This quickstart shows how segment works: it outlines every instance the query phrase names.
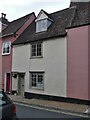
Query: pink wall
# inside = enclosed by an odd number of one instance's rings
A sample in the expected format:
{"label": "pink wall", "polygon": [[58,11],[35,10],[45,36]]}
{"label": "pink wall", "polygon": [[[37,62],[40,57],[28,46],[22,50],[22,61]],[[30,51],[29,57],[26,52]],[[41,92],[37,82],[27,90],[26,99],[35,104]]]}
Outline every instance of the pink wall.
{"label": "pink wall", "polygon": [[88,60],[88,96],[90,101],[90,26],[89,24],[88,31],[88,57],[89,55]]}
{"label": "pink wall", "polygon": [[[3,85],[4,83],[4,76],[5,72],[11,72],[11,68],[12,60],[12,49],[11,47],[11,51],[9,55],[3,55],[2,58],[2,75]],[[15,39],[15,37],[11,36],[7,36],[9,37],[5,37],[3,40],[3,42],[10,41],[11,41],[11,44]]]}
{"label": "pink wall", "polygon": [[0,88],[2,88],[2,38],[0,38]]}
{"label": "pink wall", "polygon": [[67,46],[68,50],[66,51],[68,51],[67,56],[68,54],[67,61],[68,59],[67,64],[68,62],[67,69],[67,96],[71,98],[76,98],[81,99],[88,100],[88,27],[86,26],[82,27],[81,27],[70,29],[69,28],[68,35],[68,42]]}
{"label": "pink wall", "polygon": [[[11,72],[12,66],[12,47],[11,49],[11,54],[9,55],[3,55],[2,58],[2,76],[3,86],[4,88],[4,83],[5,73],[7,72]],[[16,34],[18,35],[15,37],[13,35],[11,36],[4,37],[2,41],[4,42],[7,41],[11,41],[11,43],[15,41],[20,35],[32,22],[35,18],[35,17],[34,13],[25,23],[17,32]],[[0,69],[0,71],[1,71],[1,70]]]}

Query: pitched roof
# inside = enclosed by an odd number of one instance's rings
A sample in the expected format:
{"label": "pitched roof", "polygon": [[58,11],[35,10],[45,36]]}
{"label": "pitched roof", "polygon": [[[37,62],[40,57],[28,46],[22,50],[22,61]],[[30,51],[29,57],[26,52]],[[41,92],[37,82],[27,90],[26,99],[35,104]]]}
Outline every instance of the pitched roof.
{"label": "pitched roof", "polygon": [[66,28],[71,16],[73,15],[73,10],[74,12],[75,8],[71,8],[70,10],[69,8],[59,11],[58,11],[47,15],[54,21],[52,23],[47,30],[47,31],[42,32],[38,33],[36,33],[36,24],[34,20],[33,22],[20,36],[13,44],[21,44],[34,41],[48,39],[48,38],[52,38],[60,36],[64,36],[66,35],[66,31],[65,28]]}
{"label": "pitched roof", "polygon": [[67,28],[70,28],[82,26],[89,24],[90,24],[90,13],[89,15],[90,7],[90,2],[73,2],[73,4],[72,2],[70,6],[72,7],[73,5],[75,7],[76,5],[76,11],[74,17],[72,21],[72,24],[67,26],[69,27]]}
{"label": "pitched roof", "polygon": [[[20,36],[13,44],[13,45],[22,44],[23,44],[35,41],[48,39],[49,38],[53,38],[61,36],[65,36],[67,34],[66,32],[66,28],[69,28],[81,26],[85,25],[90,24],[90,17],[89,13],[90,9],[90,2],[83,2],[85,3],[81,2],[77,3],[76,2],[72,4],[71,2],[71,6],[69,8],[59,11],[49,14],[47,12],[47,14],[53,21],[52,25],[47,29],[48,30],[40,33],[36,33],[36,24],[34,20],[33,22]],[[45,11],[44,12],[45,14]]]}
{"label": "pitched roof", "polygon": [[20,18],[13,21],[9,23],[9,25],[3,30],[2,34],[3,36],[16,33],[23,25],[30,17],[33,13],[34,14],[33,12],[29,14]]}

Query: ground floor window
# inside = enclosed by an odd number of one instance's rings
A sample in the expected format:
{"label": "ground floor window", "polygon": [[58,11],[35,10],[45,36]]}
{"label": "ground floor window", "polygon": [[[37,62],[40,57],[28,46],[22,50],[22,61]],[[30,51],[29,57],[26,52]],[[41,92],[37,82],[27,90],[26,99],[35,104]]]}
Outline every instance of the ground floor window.
{"label": "ground floor window", "polygon": [[31,88],[44,89],[44,72],[30,72],[30,84]]}

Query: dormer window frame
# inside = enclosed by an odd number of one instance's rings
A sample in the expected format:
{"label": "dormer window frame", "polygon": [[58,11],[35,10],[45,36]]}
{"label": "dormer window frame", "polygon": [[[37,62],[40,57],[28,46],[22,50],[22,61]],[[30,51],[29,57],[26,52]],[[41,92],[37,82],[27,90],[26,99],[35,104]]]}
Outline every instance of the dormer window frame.
{"label": "dormer window frame", "polygon": [[47,12],[45,12],[42,10],[41,10],[37,17],[36,21],[35,19],[36,25],[36,33],[44,32],[47,31],[48,28],[51,24],[53,20],[50,18],[49,17],[46,13]]}

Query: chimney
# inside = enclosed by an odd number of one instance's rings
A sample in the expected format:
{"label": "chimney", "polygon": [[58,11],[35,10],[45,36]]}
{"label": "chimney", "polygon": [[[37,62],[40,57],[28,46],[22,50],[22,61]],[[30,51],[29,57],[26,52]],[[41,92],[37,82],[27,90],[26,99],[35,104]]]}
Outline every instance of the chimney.
{"label": "chimney", "polygon": [[5,19],[6,19],[6,14],[2,13],[1,12],[1,17]]}
{"label": "chimney", "polygon": [[70,7],[74,6],[78,6],[81,2],[82,4],[90,2],[90,0],[71,0],[70,5]]}
{"label": "chimney", "polygon": [[6,14],[2,13],[1,12],[0,22],[2,25],[2,30],[0,30],[1,31],[6,28],[9,24],[9,22],[6,18]]}
{"label": "chimney", "polygon": [[8,25],[9,23],[9,22],[6,18],[6,14],[2,13],[1,12],[1,16],[0,21],[4,24]]}

